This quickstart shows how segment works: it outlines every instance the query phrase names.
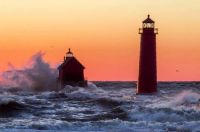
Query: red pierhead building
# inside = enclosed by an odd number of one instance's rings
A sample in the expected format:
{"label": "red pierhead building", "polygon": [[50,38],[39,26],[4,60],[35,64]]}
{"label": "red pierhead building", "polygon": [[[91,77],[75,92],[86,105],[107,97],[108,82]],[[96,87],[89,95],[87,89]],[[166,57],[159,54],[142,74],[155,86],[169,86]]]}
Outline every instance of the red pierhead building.
{"label": "red pierhead building", "polygon": [[62,64],[58,67],[59,73],[58,81],[59,85],[59,87],[64,87],[65,85],[80,86],[85,86],[87,85],[87,81],[84,78],[84,71],[85,67],[73,56],[73,54],[70,49],[69,50],[66,54],[66,56],[64,56],[64,60]]}
{"label": "red pierhead building", "polygon": [[156,35],[158,34],[158,30],[159,29],[155,28],[155,23],[150,17],[150,15],[148,15],[147,20],[146,18],[143,22],[143,27],[139,29],[139,34],[141,34],[140,54],[139,69],[139,76],[138,80],[137,93],[140,94],[146,94],[153,93],[157,92],[157,75],[156,56]]}

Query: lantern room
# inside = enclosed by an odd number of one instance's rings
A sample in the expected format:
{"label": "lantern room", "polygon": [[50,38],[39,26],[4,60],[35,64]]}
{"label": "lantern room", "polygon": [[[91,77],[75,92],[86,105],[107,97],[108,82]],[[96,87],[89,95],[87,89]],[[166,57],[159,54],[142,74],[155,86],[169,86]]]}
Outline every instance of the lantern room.
{"label": "lantern room", "polygon": [[147,19],[146,18],[143,22],[143,28],[154,28],[154,24],[155,22],[150,18],[150,14],[149,16],[148,14]]}

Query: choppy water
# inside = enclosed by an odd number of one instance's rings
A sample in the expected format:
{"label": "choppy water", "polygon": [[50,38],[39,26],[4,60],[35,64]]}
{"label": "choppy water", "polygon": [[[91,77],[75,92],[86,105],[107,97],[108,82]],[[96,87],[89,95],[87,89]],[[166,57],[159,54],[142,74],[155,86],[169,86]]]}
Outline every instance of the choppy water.
{"label": "choppy water", "polygon": [[12,88],[0,89],[0,129],[7,132],[12,131],[35,131],[39,130],[52,131],[132,131],[190,131],[200,131],[200,83],[196,82],[190,82],[184,83],[177,82],[159,83],[159,90],[158,94],[152,95],[135,95],[136,85],[132,82],[96,82],[91,84],[86,88],[66,86],[65,89],[58,91],[54,91],[34,92],[30,90]]}

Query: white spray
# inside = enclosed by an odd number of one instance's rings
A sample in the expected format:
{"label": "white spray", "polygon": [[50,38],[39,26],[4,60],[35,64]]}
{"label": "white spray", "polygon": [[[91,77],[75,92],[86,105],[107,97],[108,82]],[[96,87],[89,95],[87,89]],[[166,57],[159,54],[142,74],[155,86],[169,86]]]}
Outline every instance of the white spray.
{"label": "white spray", "polygon": [[1,73],[1,79],[2,79],[0,83],[1,85],[1,87],[10,87],[25,88],[35,90],[54,90],[56,87],[56,83],[57,71],[56,69],[52,69],[49,63],[45,62],[43,59],[44,54],[42,52],[38,52],[30,58],[29,62],[28,67],[26,66],[20,69],[17,69],[13,67],[8,71]]}

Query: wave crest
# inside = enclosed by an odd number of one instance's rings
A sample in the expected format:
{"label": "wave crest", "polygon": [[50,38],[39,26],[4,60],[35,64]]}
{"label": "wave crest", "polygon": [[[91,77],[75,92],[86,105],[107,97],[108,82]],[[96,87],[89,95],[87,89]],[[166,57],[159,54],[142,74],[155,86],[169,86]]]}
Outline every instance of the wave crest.
{"label": "wave crest", "polygon": [[20,69],[17,69],[13,67],[8,71],[1,73],[1,80],[0,85],[1,87],[14,88],[24,88],[33,90],[37,91],[48,90],[52,90],[56,88],[56,84],[57,70],[51,68],[49,63],[45,62],[43,59],[44,53],[40,52],[38,52],[30,58],[29,62],[27,65]]}

